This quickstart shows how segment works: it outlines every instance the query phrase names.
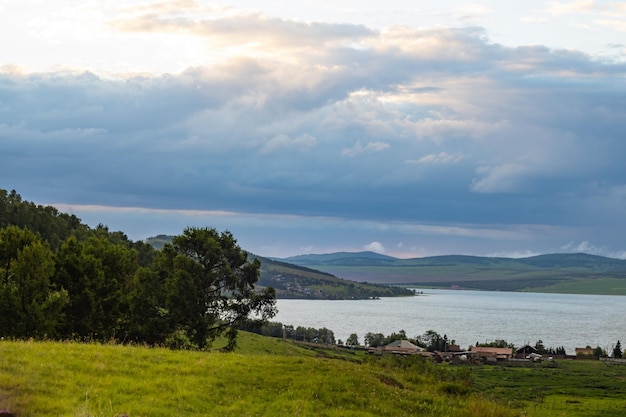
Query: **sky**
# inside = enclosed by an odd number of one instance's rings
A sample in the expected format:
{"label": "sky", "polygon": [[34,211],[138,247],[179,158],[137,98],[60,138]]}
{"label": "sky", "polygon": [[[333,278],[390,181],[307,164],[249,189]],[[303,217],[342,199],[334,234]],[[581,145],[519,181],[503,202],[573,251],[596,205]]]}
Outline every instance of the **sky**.
{"label": "sky", "polygon": [[581,252],[626,259],[626,2],[614,1],[486,1],[314,1],[90,0],[0,0],[0,188],[16,190],[24,199],[75,214],[92,227],[102,223],[136,241],[160,234],[179,234],[188,226],[230,230],[243,248],[261,256],[286,257],[300,254],[369,250],[404,258],[454,254],[519,257],[548,253]]}

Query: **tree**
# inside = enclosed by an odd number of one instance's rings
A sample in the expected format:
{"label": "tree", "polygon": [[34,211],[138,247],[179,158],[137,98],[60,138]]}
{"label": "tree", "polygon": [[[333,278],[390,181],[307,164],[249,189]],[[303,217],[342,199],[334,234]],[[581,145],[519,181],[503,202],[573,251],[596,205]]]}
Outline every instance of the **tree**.
{"label": "tree", "polygon": [[536,343],[535,346],[535,348],[539,354],[545,354],[547,351],[543,342],[540,338]]}
{"label": "tree", "polygon": [[432,330],[427,330],[423,335],[416,338],[416,343],[420,346],[424,347],[429,351],[447,351],[450,344],[455,344],[455,340],[449,340],[447,335],[440,336],[436,331]]}
{"label": "tree", "polygon": [[621,344],[619,340],[618,340],[613,350],[613,358],[621,359],[622,357],[622,353]]}
{"label": "tree", "polygon": [[[607,352],[602,348],[599,346],[597,346],[597,347],[593,349],[593,356],[600,357],[605,357],[607,356]],[[587,346],[587,348],[590,348],[590,346]]]}
{"label": "tree", "polygon": [[317,342],[320,343],[331,344],[335,344],[335,339],[334,332],[331,330],[324,327],[319,329],[319,336]]}
{"label": "tree", "polygon": [[14,226],[10,226],[0,230],[0,308],[0,335],[4,336],[41,338],[46,337],[56,337],[63,318],[62,310],[69,300],[66,290],[55,288],[50,279],[53,275],[55,266],[52,252],[47,244],[40,241],[39,237],[29,230]]}
{"label": "tree", "polygon": [[134,283],[133,278],[138,267],[136,252],[121,243],[115,244],[106,235],[92,237],[85,242],[80,242],[74,237],[67,238],[57,253],[57,265],[53,280],[56,285],[68,290],[70,301],[66,309],[66,321],[64,327],[64,336],[86,339],[107,340],[125,335],[129,325],[129,297],[133,292],[131,287]]}
{"label": "tree", "polygon": [[407,339],[406,332],[402,329],[398,331],[400,332],[392,332],[390,335],[386,336],[382,344],[383,345],[387,345],[397,340],[403,340]]}
{"label": "tree", "polygon": [[357,346],[359,343],[358,339],[358,335],[356,333],[352,333],[347,339],[346,341],[346,345],[351,346]]}
{"label": "tree", "polygon": [[495,341],[482,343],[479,344],[477,341],[476,346],[488,347],[505,348],[514,348],[514,344],[510,343],[503,339],[496,339]]}
{"label": "tree", "polygon": [[201,349],[209,345],[221,334],[226,334],[228,343],[225,349],[230,350],[235,346],[238,327],[252,316],[262,320],[267,320],[275,315],[275,290],[270,287],[259,291],[255,287],[259,277],[260,262],[256,259],[249,261],[246,252],[241,249],[230,232],[218,233],[214,228],[186,228],[182,235],[174,237],[171,244],[166,244],[159,254],[157,259],[158,273],[164,276],[166,299],[162,311],[175,331],[182,331],[191,342]]}
{"label": "tree", "polygon": [[372,347],[376,347],[381,346],[384,344],[385,336],[381,333],[375,333],[369,332],[364,336],[364,341],[365,345]]}

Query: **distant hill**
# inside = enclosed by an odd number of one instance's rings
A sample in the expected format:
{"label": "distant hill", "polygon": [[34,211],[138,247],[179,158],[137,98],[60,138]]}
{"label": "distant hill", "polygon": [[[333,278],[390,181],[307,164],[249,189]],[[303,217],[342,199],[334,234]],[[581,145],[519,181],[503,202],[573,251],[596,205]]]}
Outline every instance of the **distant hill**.
{"label": "distant hill", "polygon": [[[377,284],[361,283],[339,278],[329,273],[317,270],[312,267],[299,266],[282,261],[250,254],[261,262],[259,285],[265,287],[270,286],[276,289],[278,298],[329,299],[364,299],[384,297],[413,295],[413,292],[401,287],[392,287],[385,284]],[[150,244],[159,249],[166,243],[170,243],[174,236],[162,235],[146,239],[146,243]]]}
{"label": "distant hill", "polygon": [[298,265],[306,265],[310,266],[317,265],[327,265],[332,264],[345,265],[383,265],[397,260],[396,258],[369,251],[365,252],[342,252],[317,255],[319,254],[300,255],[288,258],[283,261]]}
{"label": "distant hill", "polygon": [[407,259],[400,259],[371,252],[358,252],[356,253],[334,253],[322,255],[302,255],[283,259],[287,262],[306,267],[311,267],[347,279],[383,284],[425,287],[481,289],[486,290],[560,292],[602,294],[626,294],[626,261],[583,253],[569,254],[550,254],[517,259],[511,258],[485,257],[454,255]]}

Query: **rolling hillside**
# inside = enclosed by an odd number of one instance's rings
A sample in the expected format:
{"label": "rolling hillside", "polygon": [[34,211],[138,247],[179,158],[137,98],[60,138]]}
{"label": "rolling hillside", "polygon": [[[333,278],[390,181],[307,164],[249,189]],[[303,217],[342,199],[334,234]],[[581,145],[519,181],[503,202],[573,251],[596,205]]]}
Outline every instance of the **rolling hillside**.
{"label": "rolling hillside", "polygon": [[[259,285],[265,287],[270,286],[276,289],[277,298],[329,299],[365,299],[398,296],[412,296],[413,292],[401,287],[391,287],[385,284],[376,284],[357,282],[337,277],[327,272],[322,272],[315,269],[255,255],[250,255],[261,262]],[[158,249],[162,248],[165,243],[170,243],[173,236],[159,235],[145,240],[149,244]]]}
{"label": "rolling hillside", "polygon": [[616,294],[626,294],[626,261],[587,254],[551,254],[518,259],[465,256],[455,255],[408,259],[400,259],[368,252],[336,253],[325,255],[304,255],[283,259],[287,262],[324,271],[346,279],[383,284],[397,284],[411,286],[492,290]]}

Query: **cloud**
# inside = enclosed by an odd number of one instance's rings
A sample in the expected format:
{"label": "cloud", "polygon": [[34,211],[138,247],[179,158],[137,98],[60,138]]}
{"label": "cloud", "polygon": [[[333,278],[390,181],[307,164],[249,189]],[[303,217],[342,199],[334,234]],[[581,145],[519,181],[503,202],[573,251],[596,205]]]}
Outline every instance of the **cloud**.
{"label": "cloud", "polygon": [[577,1],[563,2],[558,2],[554,1],[549,3],[550,6],[547,11],[551,14],[556,15],[570,14],[585,13],[596,10],[599,6],[597,2],[593,0],[575,0]]}
{"label": "cloud", "polygon": [[536,24],[542,24],[546,22],[546,18],[540,17],[531,16],[528,16],[520,18],[520,22],[521,21],[525,23]]}
{"label": "cloud", "polygon": [[385,253],[385,248],[380,242],[374,241],[364,246],[363,249],[367,251],[370,251],[378,253]]}
{"label": "cloud", "polygon": [[282,151],[286,149],[307,150],[313,148],[316,144],[316,138],[305,133],[298,137],[294,138],[290,138],[289,136],[282,134],[276,135],[266,142],[260,150],[262,154]]}
{"label": "cloud", "polygon": [[364,147],[359,140],[350,148],[342,149],[341,154],[347,157],[353,157],[365,153],[381,152],[382,151],[389,148],[390,145],[388,143],[379,141],[367,143]]}
{"label": "cloud", "polygon": [[129,9],[125,16],[111,22],[111,26],[119,31],[142,33],[168,33],[189,34],[205,38],[215,45],[232,47],[236,44],[258,49],[258,47],[269,48],[276,47],[301,49],[324,45],[330,45],[372,36],[375,32],[362,25],[313,22],[309,23],[270,17],[257,13],[251,13],[229,8],[201,7],[197,2],[183,2],[165,3]]}
{"label": "cloud", "polygon": [[[598,19],[593,21],[595,24],[606,27],[613,30],[621,32],[626,32],[626,23],[624,20],[604,19]],[[625,16],[626,18],[626,13]]]}
{"label": "cloud", "polygon": [[475,4],[470,4],[460,7],[456,8],[452,13],[458,18],[465,20],[472,20],[492,14],[493,14],[493,10],[483,5]]}
{"label": "cloud", "polygon": [[[415,236],[434,236],[459,241],[510,242],[511,252],[527,250],[532,239],[549,240],[545,247],[560,248],[564,241],[598,241],[615,254],[623,249],[616,233],[603,233],[623,221],[623,186],[626,182],[623,166],[626,96],[626,64],[600,61],[576,51],[556,50],[540,46],[512,48],[490,42],[482,28],[463,29],[392,27],[376,30],[356,25],[306,23],[226,9],[210,9],[198,2],[168,3],[121,13],[116,27],[140,36],[192,34],[229,52],[183,71],[150,76],[118,74],[112,77],[90,71],[20,72],[6,66],[0,74],[0,179],[29,198],[73,204],[302,216],[314,227],[322,219],[339,218],[328,228],[335,230],[350,219],[364,229],[389,230],[401,237],[377,240],[390,249],[401,239],[409,247],[427,247]],[[598,231],[595,236],[573,232],[583,226]],[[358,242],[370,241],[372,235],[361,232]],[[259,45],[248,44],[258,36]],[[299,242],[301,248],[313,243]]]}
{"label": "cloud", "polygon": [[618,2],[599,2],[591,0],[579,0],[570,2],[552,2],[546,12],[554,16],[567,15],[582,15],[589,18],[589,24],[579,22],[571,23],[575,26],[587,29],[591,29],[591,24],[620,32],[626,31],[626,28],[623,22],[626,18],[626,5]]}
{"label": "cloud", "polygon": [[588,241],[582,241],[580,242],[570,242],[560,248],[561,251],[569,253],[584,253],[613,258],[618,259],[626,259],[626,251],[612,251],[605,247],[599,247],[595,245]]}
{"label": "cloud", "polygon": [[416,160],[407,160],[406,163],[413,164],[444,164],[457,163],[463,159],[463,154],[456,154],[452,155],[445,152],[441,152],[438,154],[432,154],[426,155]]}

